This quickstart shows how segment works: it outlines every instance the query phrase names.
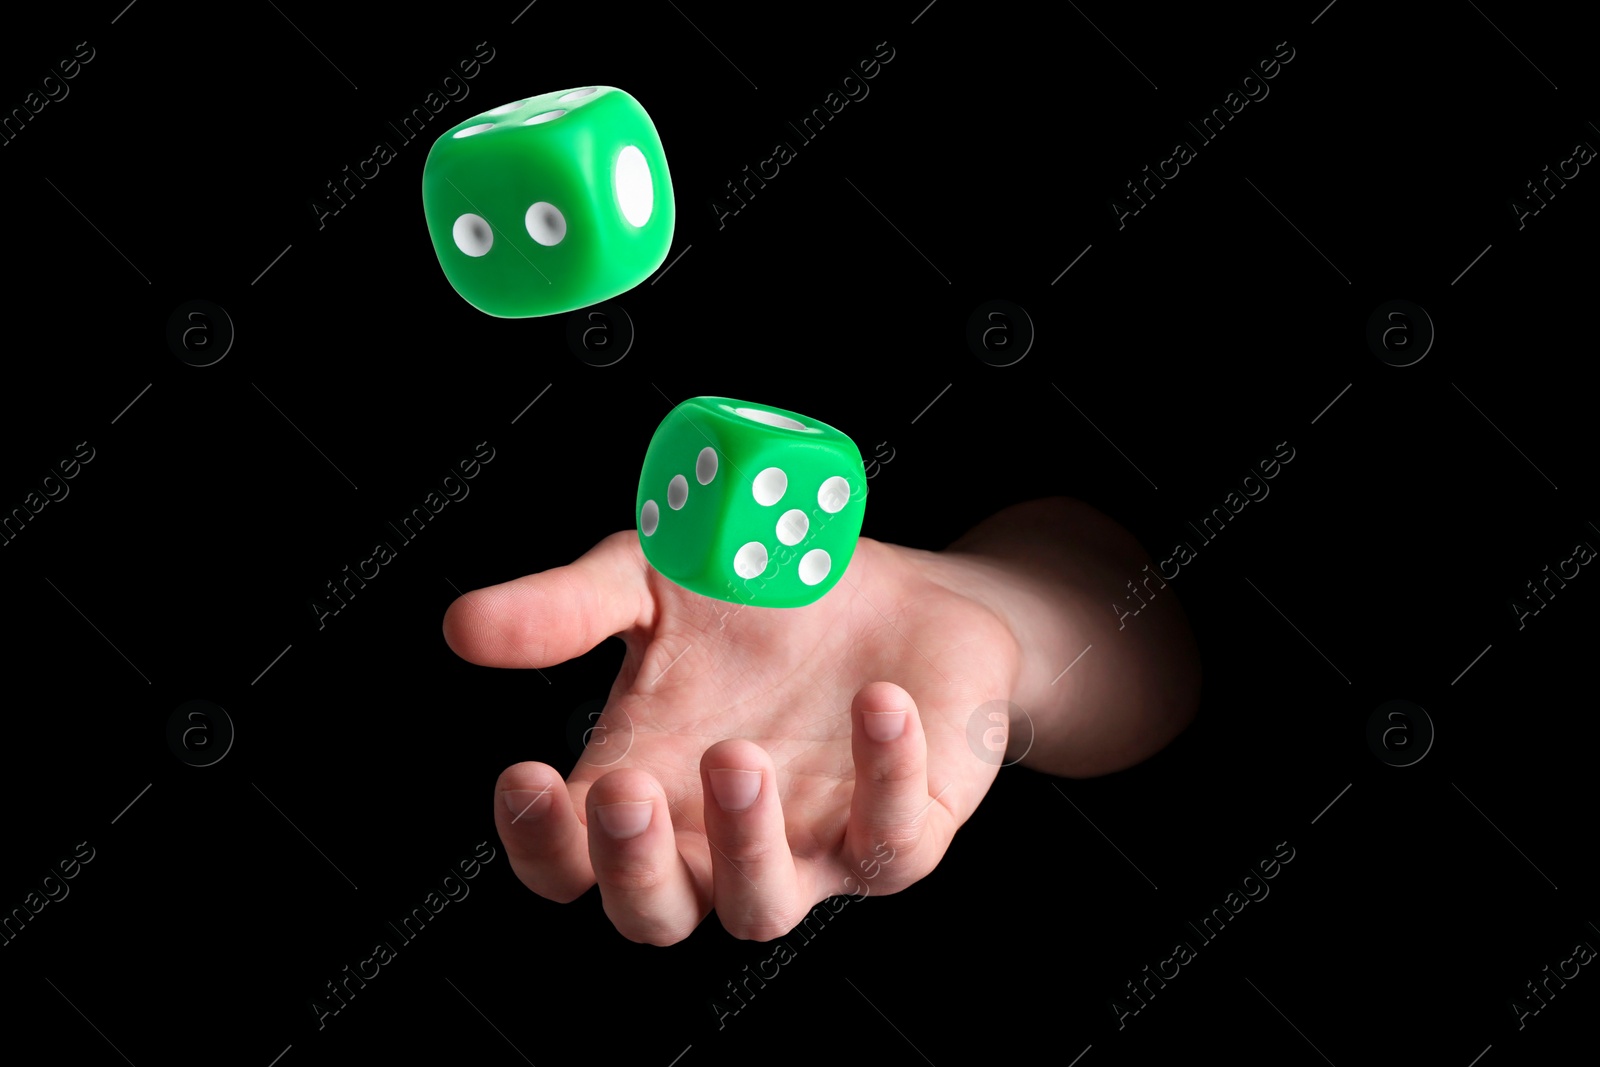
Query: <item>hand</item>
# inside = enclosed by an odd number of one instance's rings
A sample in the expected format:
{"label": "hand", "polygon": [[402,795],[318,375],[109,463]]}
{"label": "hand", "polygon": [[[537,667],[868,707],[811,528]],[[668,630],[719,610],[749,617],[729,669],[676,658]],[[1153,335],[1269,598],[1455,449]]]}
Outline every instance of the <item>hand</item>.
{"label": "hand", "polygon": [[938,556],[862,538],[842,581],[817,603],[803,608],[771,609],[715,601],[684,590],[649,567],[632,530],[610,536],[572,565],[470,593],[453,604],[445,618],[445,639],[461,657],[486,666],[548,667],[581,655],[614,634],[627,643],[625,660],[583,757],[566,783],[549,764],[529,762],[507,768],[496,785],[495,820],[514,871],[531,890],[554,901],[570,901],[598,882],[606,913],[624,937],[661,946],[686,939],[712,908],[735,937],[766,941],[788,933],[818,902],[843,893],[860,894],[868,871],[872,893],[894,893],[931,872],[1000,769],[969,748],[966,722],[979,705],[1009,697],[1020,651],[1003,621],[985,606],[940,584]]}

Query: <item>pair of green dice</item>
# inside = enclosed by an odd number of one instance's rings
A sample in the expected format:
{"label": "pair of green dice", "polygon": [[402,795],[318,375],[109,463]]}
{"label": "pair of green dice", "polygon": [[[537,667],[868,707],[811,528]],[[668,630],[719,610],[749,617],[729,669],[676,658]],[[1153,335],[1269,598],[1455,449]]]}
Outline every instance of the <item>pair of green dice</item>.
{"label": "pair of green dice", "polygon": [[[599,303],[639,285],[661,265],[670,249],[676,215],[665,156],[653,123],[634,97],[614,87],[592,86],[545,94],[498,106],[443,133],[423,166],[423,201],[428,230],[446,278],[467,302],[492,317],[515,318],[553,315]],[[822,598],[841,579],[854,553],[864,514],[866,479],[862,458],[851,438],[833,427],[780,408],[718,397],[697,397],[676,406],[655,432],[644,461],[635,510],[644,555],[659,572],[686,589],[718,600],[764,607],[801,607]]]}

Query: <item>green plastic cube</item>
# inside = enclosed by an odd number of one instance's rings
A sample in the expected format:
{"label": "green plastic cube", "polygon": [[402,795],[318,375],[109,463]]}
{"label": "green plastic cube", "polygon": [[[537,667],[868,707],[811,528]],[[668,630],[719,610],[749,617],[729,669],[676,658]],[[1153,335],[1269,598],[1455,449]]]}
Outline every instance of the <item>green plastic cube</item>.
{"label": "green plastic cube", "polygon": [[677,405],[655,431],[644,460],[635,511],[643,551],[654,569],[687,590],[720,600],[765,607],[801,607],[819,600],[841,579],[853,555],[863,521],[867,482],[860,450],[847,435],[828,425],[779,407],[718,397],[696,397]]}
{"label": "green plastic cube", "polygon": [[431,148],[423,169],[422,194],[427,227],[445,276],[462,298],[484,313],[503,318],[546,316],[585,307],[617,296],[648,278],[667,257],[675,228],[675,206],[664,151],[652,120],[634,97],[614,87],[596,85],[513,101],[464,121],[441,136]]}

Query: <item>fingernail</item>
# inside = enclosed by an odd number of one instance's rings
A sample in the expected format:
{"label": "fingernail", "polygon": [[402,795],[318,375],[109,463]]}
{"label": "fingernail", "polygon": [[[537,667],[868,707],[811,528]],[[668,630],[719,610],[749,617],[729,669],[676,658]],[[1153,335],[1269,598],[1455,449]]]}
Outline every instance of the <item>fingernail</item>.
{"label": "fingernail", "polygon": [[907,713],[903,710],[890,712],[867,712],[863,714],[864,729],[869,738],[878,742],[886,742],[894,740],[902,734]]}
{"label": "fingernail", "polygon": [[762,772],[758,770],[715,769],[708,772],[712,790],[718,804],[724,811],[733,812],[744,811],[754,804],[760,794]]}
{"label": "fingernail", "polygon": [[513,823],[535,819],[548,809],[549,805],[538,803],[550,792],[546,790],[507,790],[502,793],[507,807],[514,816]]}
{"label": "fingernail", "polygon": [[602,827],[610,837],[621,840],[636,837],[647,829],[652,818],[653,801],[611,803],[598,806],[595,810]]}

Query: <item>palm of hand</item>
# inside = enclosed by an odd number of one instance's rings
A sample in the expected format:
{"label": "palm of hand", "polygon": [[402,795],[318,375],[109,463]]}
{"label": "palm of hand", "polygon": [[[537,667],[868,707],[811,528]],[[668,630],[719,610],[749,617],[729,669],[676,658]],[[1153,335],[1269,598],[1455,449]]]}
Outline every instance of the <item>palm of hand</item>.
{"label": "palm of hand", "polygon": [[[509,767],[497,788],[496,821],[517,873],[530,888],[552,899],[571,900],[598,880],[607,913],[626,937],[658,944],[681,940],[713,908],[735,936],[765,940],[788,932],[813,905],[832,894],[860,892],[861,870],[871,870],[873,892],[895,892],[930,872],[992,783],[999,761],[977,756],[968,741],[968,720],[981,704],[1009,697],[1018,653],[1011,632],[991,611],[941,581],[960,561],[862,538],[844,578],[825,598],[803,609],[766,609],[711,600],[678,587],[646,566],[633,531],[608,538],[576,564],[462,598],[447,617],[446,636],[464,658],[493,665],[547,665],[573,657],[615,632],[628,644],[624,663],[580,761],[565,784],[546,764]],[[707,791],[714,773],[761,784],[755,802],[743,810],[725,810]],[[594,824],[601,808],[649,815],[646,828],[619,838]],[[904,710],[902,734],[885,742],[870,735],[867,721],[892,719]]]}

